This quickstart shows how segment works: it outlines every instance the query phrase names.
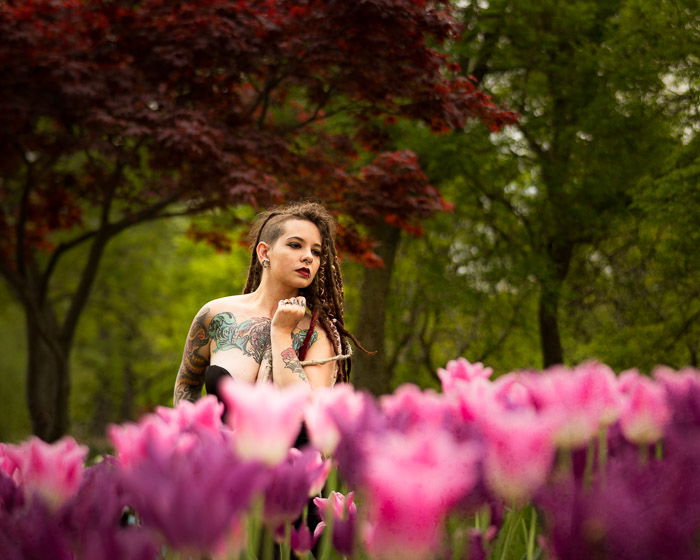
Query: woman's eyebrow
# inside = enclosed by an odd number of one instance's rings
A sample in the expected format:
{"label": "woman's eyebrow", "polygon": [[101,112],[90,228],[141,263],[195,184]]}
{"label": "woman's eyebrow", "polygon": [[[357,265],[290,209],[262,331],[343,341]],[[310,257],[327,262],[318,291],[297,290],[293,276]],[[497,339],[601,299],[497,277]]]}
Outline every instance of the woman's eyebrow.
{"label": "woman's eyebrow", "polygon": [[[303,237],[297,236],[290,236],[286,239],[289,239],[287,240],[296,239],[300,241],[305,242],[305,240]],[[319,243],[315,243],[312,245],[316,246],[321,247],[321,244]]]}

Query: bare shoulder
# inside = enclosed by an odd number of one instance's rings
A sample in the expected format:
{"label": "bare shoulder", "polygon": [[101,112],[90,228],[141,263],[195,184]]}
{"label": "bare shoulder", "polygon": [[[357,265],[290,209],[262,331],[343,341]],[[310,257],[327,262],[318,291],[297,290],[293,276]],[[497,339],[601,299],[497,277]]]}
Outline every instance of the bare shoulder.
{"label": "bare shoulder", "polygon": [[211,322],[214,317],[223,313],[228,313],[237,316],[246,316],[250,314],[250,305],[248,301],[247,295],[235,295],[233,296],[226,296],[212,300],[204,304],[197,313],[194,322],[207,325]]}
{"label": "bare shoulder", "polygon": [[319,325],[314,329],[307,354],[307,359],[318,359],[331,357],[335,355],[335,350],[331,339],[327,332]]}
{"label": "bare shoulder", "polygon": [[212,316],[222,312],[240,312],[251,306],[249,303],[250,299],[248,294],[242,295],[235,295],[218,298],[210,301],[205,304],[202,309],[206,308],[211,315]]}

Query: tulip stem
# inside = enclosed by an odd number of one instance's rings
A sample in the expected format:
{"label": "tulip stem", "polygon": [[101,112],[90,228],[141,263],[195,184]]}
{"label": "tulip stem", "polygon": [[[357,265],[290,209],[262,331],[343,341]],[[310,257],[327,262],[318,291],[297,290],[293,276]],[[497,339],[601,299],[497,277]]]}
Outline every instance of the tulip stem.
{"label": "tulip stem", "polygon": [[330,498],[331,493],[337,490],[338,479],[337,474],[337,466],[333,465],[328,475],[326,482],[324,486],[326,498]]}
{"label": "tulip stem", "polygon": [[334,521],[330,508],[327,508],[324,518],[326,525],[323,530],[323,533],[321,537],[321,543],[319,556],[320,560],[327,560],[330,558],[332,546],[333,520]]}
{"label": "tulip stem", "polygon": [[573,459],[572,450],[569,448],[561,448],[559,451],[559,471],[562,476],[568,477],[573,475]]}
{"label": "tulip stem", "polygon": [[585,466],[583,479],[585,487],[590,487],[592,482],[595,454],[595,444],[592,438],[588,443],[586,454]]}
{"label": "tulip stem", "polygon": [[600,428],[598,434],[598,473],[600,478],[604,481],[607,462],[608,448],[607,449],[608,439],[608,427],[607,426]]}
{"label": "tulip stem", "polygon": [[465,542],[469,534],[469,529],[465,525],[465,521],[461,516],[453,515],[446,518],[445,525],[451,544],[451,558],[454,560],[468,560],[469,553],[468,546],[465,554]]}
{"label": "tulip stem", "polygon": [[663,460],[663,442],[660,440],[656,442],[655,447],[655,458],[660,461]]}
{"label": "tulip stem", "polygon": [[506,560],[514,530],[519,526],[522,515],[522,510],[514,509],[510,509],[507,515],[507,519],[503,522],[505,527],[507,524],[507,529],[500,552],[499,560]]}
{"label": "tulip stem", "polygon": [[646,465],[648,463],[649,457],[649,445],[645,443],[644,444],[640,444],[639,449],[639,455],[640,461],[642,465]]}
{"label": "tulip stem", "polygon": [[253,505],[247,518],[248,532],[248,556],[252,558],[257,558],[260,552],[261,538],[261,530],[260,521],[262,518],[263,501],[263,496],[258,496],[253,501]]}
{"label": "tulip stem", "polygon": [[274,545],[275,547],[274,537],[273,533],[267,529],[265,529],[264,532],[262,547],[263,545],[262,560],[273,560],[274,554]]}
{"label": "tulip stem", "polygon": [[291,523],[287,523],[285,526],[285,537],[284,541],[281,546],[281,560],[290,560],[291,554]]}
{"label": "tulip stem", "polygon": [[534,506],[532,506],[532,513],[530,527],[527,544],[527,560],[534,560],[535,540],[537,522],[537,514],[536,510]]}

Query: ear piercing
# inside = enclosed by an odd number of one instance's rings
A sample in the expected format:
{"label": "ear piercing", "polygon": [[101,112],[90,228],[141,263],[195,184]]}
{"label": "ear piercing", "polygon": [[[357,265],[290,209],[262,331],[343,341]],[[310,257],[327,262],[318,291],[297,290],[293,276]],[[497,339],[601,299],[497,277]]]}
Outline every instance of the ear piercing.
{"label": "ear piercing", "polygon": [[261,262],[262,268],[267,269],[270,267],[270,259],[266,257],[264,258],[263,258]]}

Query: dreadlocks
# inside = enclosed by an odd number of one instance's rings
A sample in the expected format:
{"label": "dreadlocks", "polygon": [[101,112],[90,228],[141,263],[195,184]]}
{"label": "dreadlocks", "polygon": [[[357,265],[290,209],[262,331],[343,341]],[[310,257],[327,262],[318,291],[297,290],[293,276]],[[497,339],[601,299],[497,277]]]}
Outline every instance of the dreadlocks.
{"label": "dreadlocks", "polygon": [[[301,202],[278,207],[260,214],[250,233],[251,258],[247,280],[243,293],[251,293],[259,286],[262,276],[262,266],[257,257],[256,248],[261,241],[272,245],[283,232],[282,224],[291,219],[299,219],[309,221],[317,226],[321,234],[322,243],[320,267],[311,285],[301,290],[300,295],[304,296],[308,306],[312,312],[312,324],[309,330],[309,335],[316,321],[328,334],[337,355],[352,353],[347,340],[349,337],[359,348],[363,349],[355,337],[344,326],[344,307],[343,282],[334,242],[335,230],[335,220],[321,204],[310,202]],[[351,367],[350,360],[340,360],[338,376],[339,381],[348,381]],[[303,352],[308,345],[308,338],[304,344]]]}

